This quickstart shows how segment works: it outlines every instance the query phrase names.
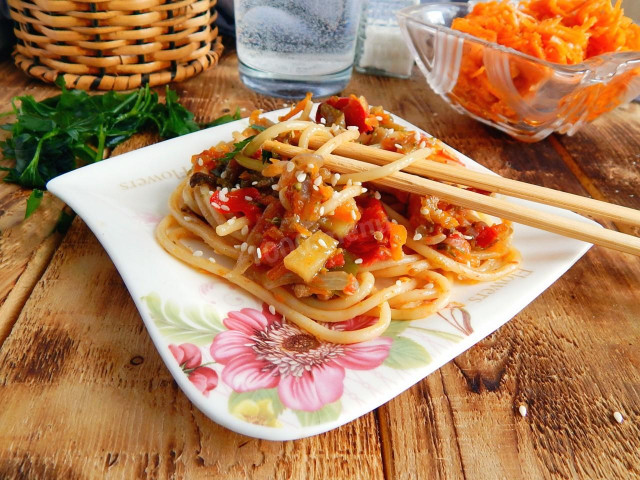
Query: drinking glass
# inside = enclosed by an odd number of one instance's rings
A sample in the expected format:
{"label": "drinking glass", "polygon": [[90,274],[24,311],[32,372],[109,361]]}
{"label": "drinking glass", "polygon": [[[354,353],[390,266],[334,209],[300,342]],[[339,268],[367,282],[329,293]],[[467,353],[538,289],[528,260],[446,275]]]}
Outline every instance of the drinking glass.
{"label": "drinking glass", "polygon": [[363,0],[235,0],[236,37],[240,77],[245,85],[259,93],[288,98],[298,98],[311,91],[317,97],[327,96],[340,92],[347,84],[351,76],[355,53],[355,45]]}

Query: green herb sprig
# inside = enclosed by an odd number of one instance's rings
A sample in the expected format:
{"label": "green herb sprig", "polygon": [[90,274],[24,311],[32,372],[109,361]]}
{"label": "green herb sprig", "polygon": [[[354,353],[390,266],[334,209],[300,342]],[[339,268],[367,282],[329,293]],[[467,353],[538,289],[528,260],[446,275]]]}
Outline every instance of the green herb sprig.
{"label": "green herb sprig", "polygon": [[[17,97],[12,100],[12,112],[17,120],[13,123],[5,124],[0,127],[12,133],[8,139],[0,143],[4,158],[16,160],[14,167],[0,167],[9,173],[2,180],[34,189],[27,203],[26,218],[39,206],[47,182],[57,176],[84,165],[103,160],[105,149],[111,149],[138,132],[154,126],[162,138],[171,138],[199,130],[200,126],[195,122],[193,113],[180,104],[177,93],[166,87],[165,103],[159,103],[158,94],[147,86],[126,94],[110,92],[93,96],[82,90],[68,90],[61,75],[55,83],[63,90],[60,94],[38,102],[30,95]],[[239,109],[232,115],[227,115],[213,121],[208,126],[218,125],[239,119]]]}

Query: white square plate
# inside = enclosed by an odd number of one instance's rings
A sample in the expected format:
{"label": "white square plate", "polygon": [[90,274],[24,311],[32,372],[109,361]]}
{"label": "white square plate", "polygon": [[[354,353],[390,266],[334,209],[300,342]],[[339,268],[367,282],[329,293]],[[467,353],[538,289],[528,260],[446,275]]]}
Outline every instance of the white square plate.
{"label": "white square plate", "polygon": [[[222,279],[198,272],[167,254],[154,238],[155,225],[168,213],[168,197],[188,171],[191,157],[248,126],[245,119],[142,148],[56,177],[46,187],[73,208],[89,226],[112,259],[133,298],[154,343],[175,380],[192,402],[212,420],[238,433],[271,440],[289,440],[325,432],[365,414],[393,398],[503,325],[561,276],[591,245],[521,225],[515,225],[514,244],[522,252],[523,262],[519,271],[498,281],[454,288],[454,304],[428,319],[393,323],[381,338],[353,346],[307,345],[308,351],[281,349],[287,337],[304,334],[272,315],[255,298]],[[537,206],[543,210],[586,221],[583,217],[551,207]],[[488,171],[460,153],[459,157],[469,168]],[[271,339],[269,355],[258,343],[265,338]],[[420,130],[397,117],[395,121],[413,130]],[[274,121],[284,110],[265,115]],[[514,203],[532,204],[514,199]]]}

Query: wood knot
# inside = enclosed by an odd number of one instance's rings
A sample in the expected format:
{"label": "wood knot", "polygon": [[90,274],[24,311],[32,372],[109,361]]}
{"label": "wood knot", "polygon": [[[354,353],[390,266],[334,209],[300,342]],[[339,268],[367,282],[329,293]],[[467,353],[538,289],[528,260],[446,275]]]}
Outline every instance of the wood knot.
{"label": "wood knot", "polygon": [[144,358],[141,356],[137,355],[133,357],[132,357],[130,361],[130,364],[136,366],[137,366],[143,363],[144,362]]}

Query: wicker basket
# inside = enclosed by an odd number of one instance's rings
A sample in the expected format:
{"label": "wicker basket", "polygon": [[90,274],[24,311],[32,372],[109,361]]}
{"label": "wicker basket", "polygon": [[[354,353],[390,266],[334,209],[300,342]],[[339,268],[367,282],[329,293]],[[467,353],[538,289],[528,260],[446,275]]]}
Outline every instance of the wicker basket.
{"label": "wicker basket", "polygon": [[16,64],[31,76],[53,83],[59,74],[63,74],[69,88],[108,90],[123,90],[135,88],[143,84],[154,86],[187,79],[216,64],[223,48],[214,23],[217,16],[215,7],[217,0],[107,0],[97,1],[67,0],[9,0],[11,15],[16,24],[15,32],[18,41],[14,55]]}

